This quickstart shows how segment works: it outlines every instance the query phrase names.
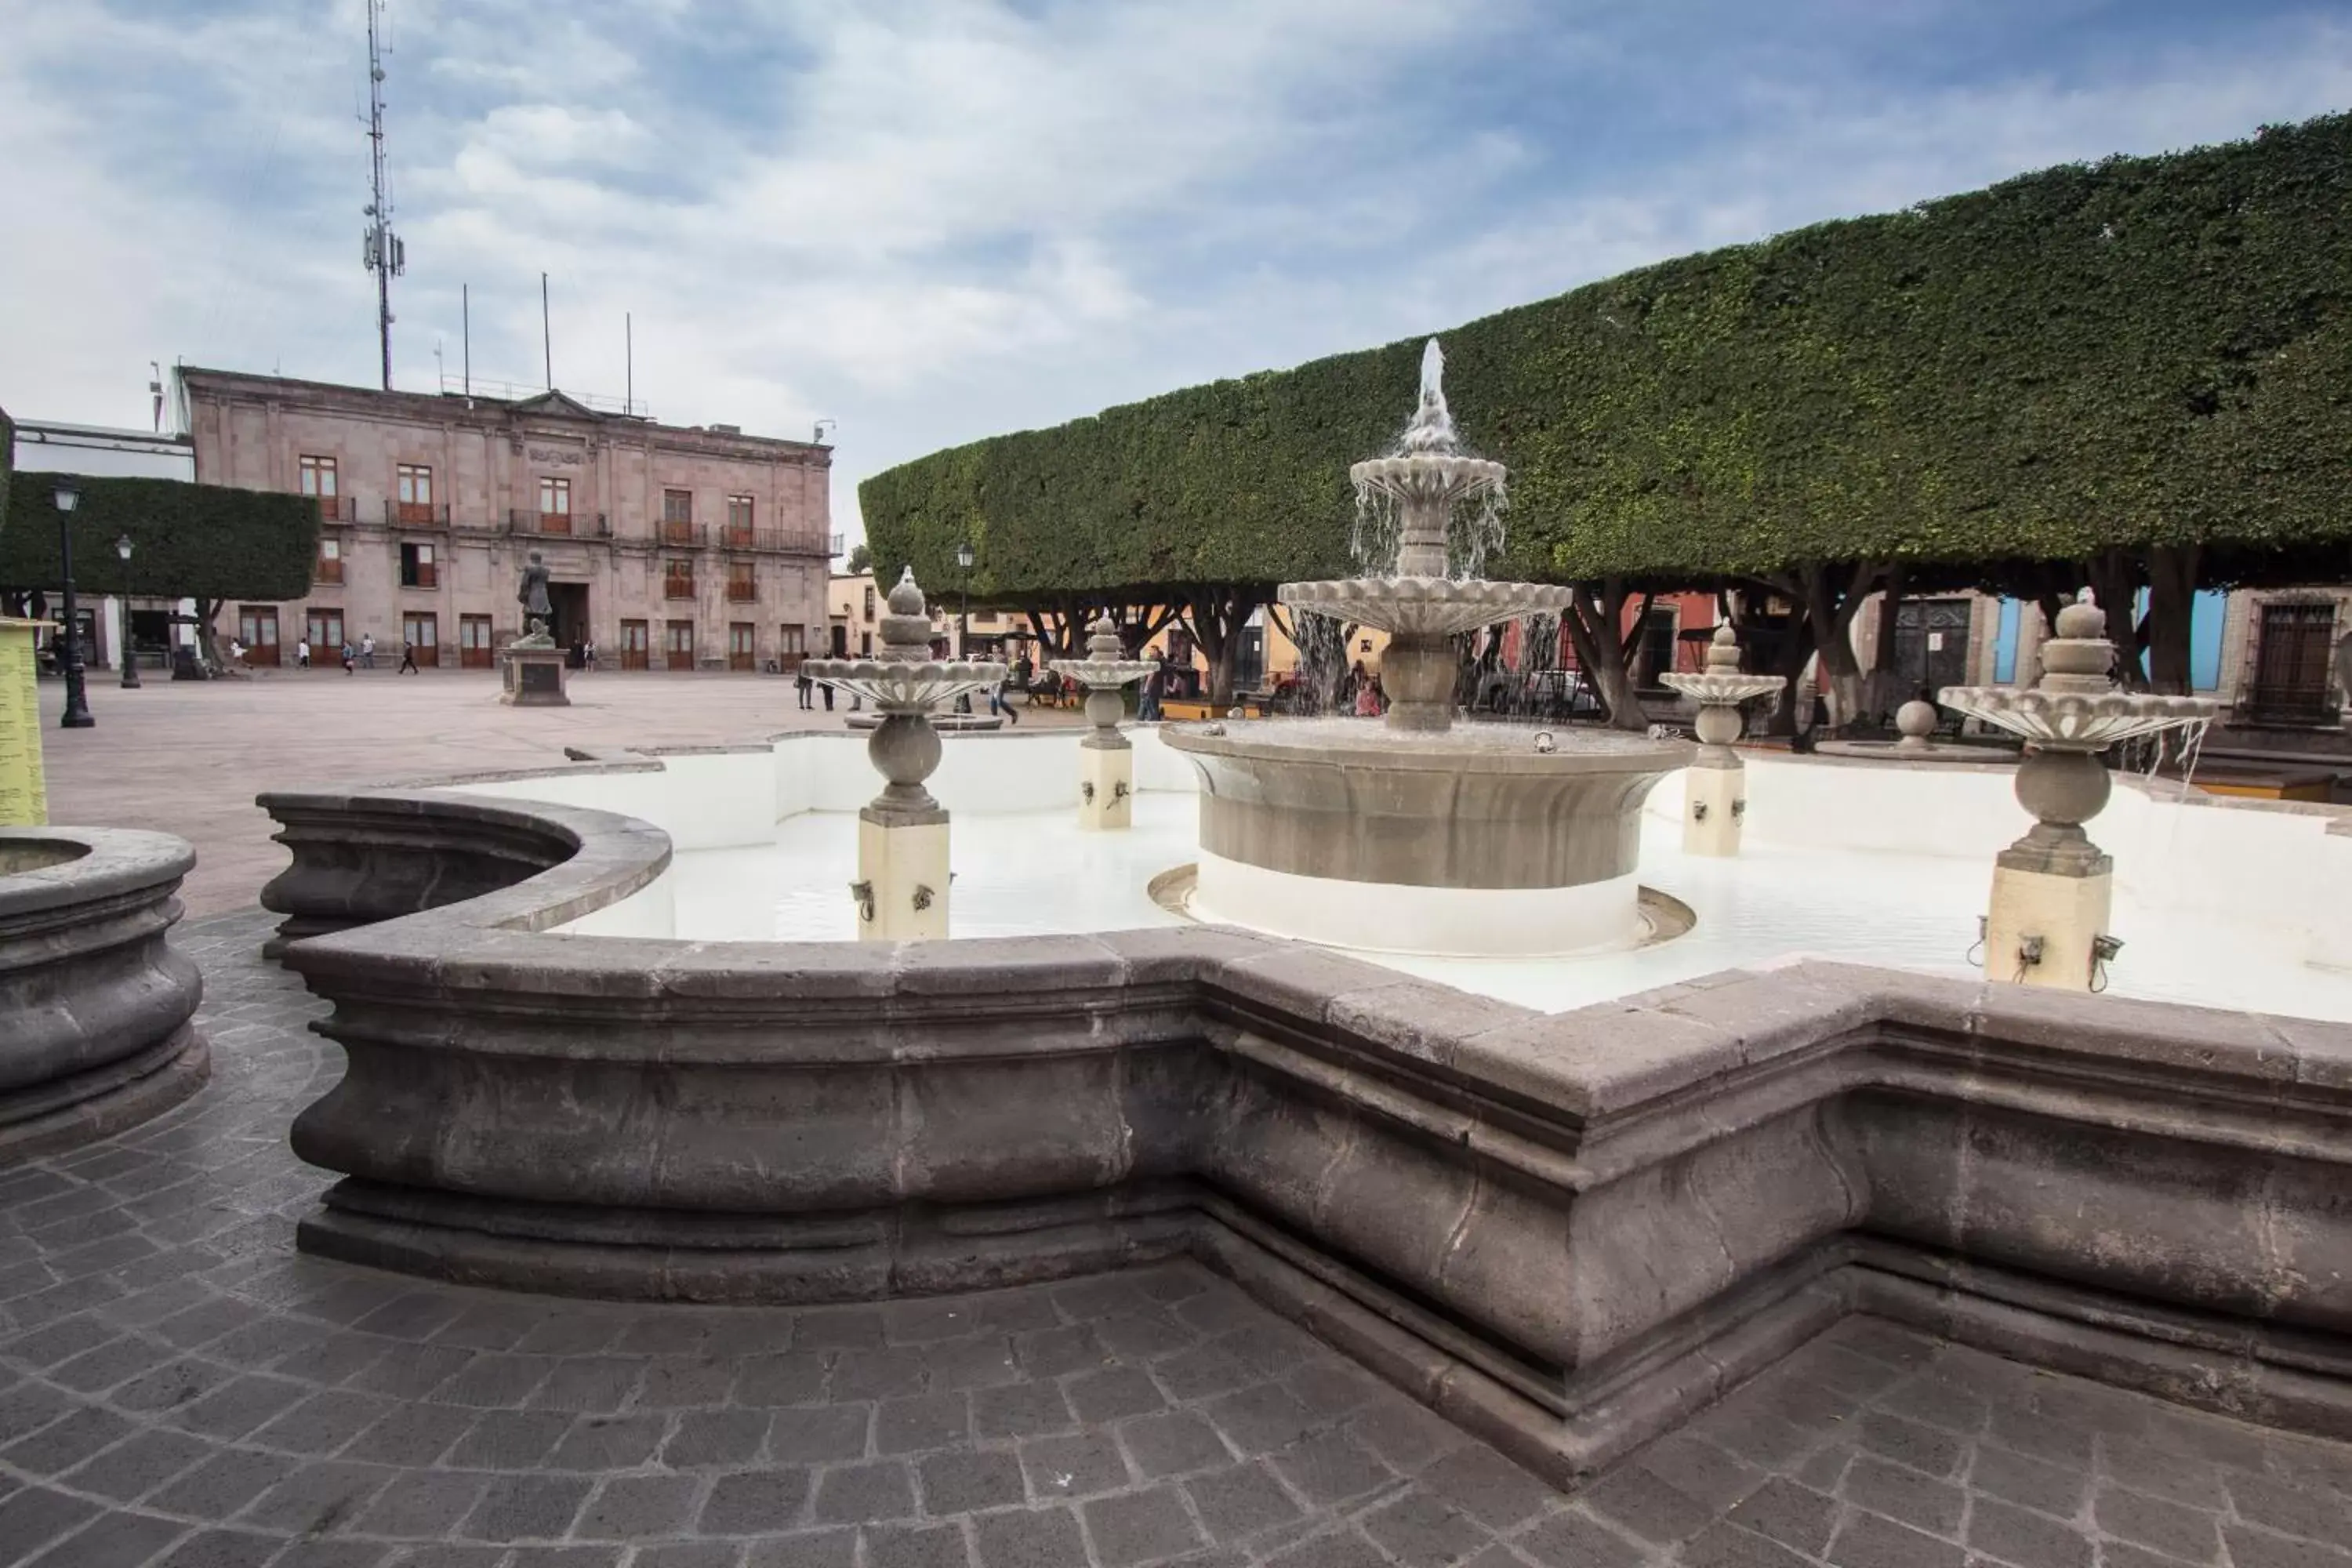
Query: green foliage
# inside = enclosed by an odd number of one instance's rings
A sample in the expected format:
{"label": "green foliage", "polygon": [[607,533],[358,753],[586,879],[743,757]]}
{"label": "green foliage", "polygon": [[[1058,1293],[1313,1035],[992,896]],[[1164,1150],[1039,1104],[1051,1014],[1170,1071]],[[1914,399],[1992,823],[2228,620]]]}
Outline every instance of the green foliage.
{"label": "green foliage", "polygon": [[[76,585],[84,591],[217,598],[286,599],[301,597],[310,585],[320,525],[317,505],[310,498],[160,479],[85,477],[25,471],[9,479],[9,526],[0,533],[0,588],[53,588],[61,577],[54,491],[62,479],[79,491],[71,526]],[[127,533],[134,543],[128,584],[114,542]]]}
{"label": "green foliage", "polygon": [[850,549],[845,562],[845,571],[851,575],[869,571],[872,563],[871,547],[862,542]]}
{"label": "green foliage", "polygon": [[[1638,270],[1444,331],[1449,401],[1469,442],[1513,469],[1510,552],[1488,571],[1554,578],[1622,575],[1681,580],[1776,571],[1799,561],[1887,560],[1923,565],[2083,558],[2104,547],[2200,542],[2242,563],[2352,532],[2352,118],[2338,114],[2216,148],[2049,170],[1895,214],[1836,222]],[[1348,463],[1385,448],[1412,407],[1418,340],[1167,395],[1068,424],[946,450],[873,477],[859,494],[877,559],[944,583],[958,540],[971,540],[981,560],[973,592],[1000,601],[1139,584],[1266,582],[1347,571]]]}

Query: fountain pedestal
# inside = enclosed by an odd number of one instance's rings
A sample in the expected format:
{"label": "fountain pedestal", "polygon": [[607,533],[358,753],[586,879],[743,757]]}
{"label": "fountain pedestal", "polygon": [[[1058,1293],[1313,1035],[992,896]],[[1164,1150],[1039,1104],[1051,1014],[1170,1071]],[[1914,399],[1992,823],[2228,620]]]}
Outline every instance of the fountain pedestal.
{"label": "fountain pedestal", "polygon": [[1055,661],[1050,668],[1080,682],[1086,689],[1085,711],[1094,730],[1080,742],[1079,826],[1082,830],[1125,830],[1132,825],[1133,747],[1117,728],[1125,710],[1122,688],[1156,669],[1154,660],[1127,659],[1116,625],[1105,613],[1090,624],[1087,658]]}
{"label": "fountain pedestal", "polygon": [[1705,673],[1693,675],[1663,674],[1661,681],[1700,705],[1695,727],[1702,746],[1686,774],[1683,848],[1687,855],[1731,858],[1738,854],[1747,807],[1745,762],[1731,747],[1745,728],[1739,704],[1752,698],[1776,692],[1786,684],[1786,678],[1749,675],[1739,672],[1737,633],[1729,622],[1718,625],[1710,641]]}
{"label": "fountain pedestal", "polygon": [[942,744],[928,716],[938,703],[1003,682],[1006,668],[1001,663],[932,660],[929,656],[929,619],[923,596],[908,568],[891,590],[880,623],[882,648],[873,658],[808,660],[804,667],[814,680],[862,697],[882,716],[867,741],[868,759],[887,783],[880,795],[859,812],[857,879],[850,885],[860,941],[941,940],[950,934],[950,815],[923,785],[940,760]]}
{"label": "fountain pedestal", "polygon": [[2062,610],[2042,656],[2044,673],[2035,688],[1957,687],[1941,690],[1939,701],[2023,738],[2030,743],[2014,782],[2017,799],[2036,819],[2026,834],[1998,855],[1984,930],[1982,961],[1986,979],[2036,986],[2087,991],[2100,988],[2099,970],[2123,945],[2108,932],[2112,910],[2113,860],[2090,840],[2083,826],[2107,804],[2111,782],[2098,754],[2117,741],[2210,719],[2218,705],[2210,700],[2136,694],[2115,690],[2108,678],[2116,649],[2104,637],[2105,617],[2085,591],[2081,601]]}

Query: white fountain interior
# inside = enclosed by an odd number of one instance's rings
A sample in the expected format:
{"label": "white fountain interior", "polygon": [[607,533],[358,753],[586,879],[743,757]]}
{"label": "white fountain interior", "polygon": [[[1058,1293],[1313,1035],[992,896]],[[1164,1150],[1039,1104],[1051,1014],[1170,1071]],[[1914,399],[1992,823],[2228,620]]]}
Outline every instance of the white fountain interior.
{"label": "white fountain interior", "polygon": [[[1750,811],[1742,856],[1727,859],[1685,855],[1680,842],[1685,772],[1654,789],[1641,816],[1641,881],[1693,910],[1696,924],[1675,940],[1583,957],[1491,960],[1367,953],[1398,970],[1549,1011],[1805,954],[1966,976],[1996,852],[2032,824],[2011,792],[2012,769],[1800,758],[1762,752],[1748,755]],[[2107,970],[2114,994],[2352,1021],[2352,812],[2291,804],[2182,795],[2179,784],[2119,774],[2097,836],[2116,861],[2115,931],[2126,946]],[[719,942],[854,938],[857,812],[875,790],[863,736],[795,735],[758,750],[662,756],[654,771],[530,778],[464,786],[476,794],[593,806],[638,816],[669,832],[677,851],[671,869],[646,889],[565,930]],[[1078,828],[1078,731],[949,736],[929,788],[956,813],[954,937],[1087,932],[1181,922],[1151,896],[1153,879],[1197,861],[1195,773],[1148,727],[1135,729],[1135,826],[1110,835]]]}

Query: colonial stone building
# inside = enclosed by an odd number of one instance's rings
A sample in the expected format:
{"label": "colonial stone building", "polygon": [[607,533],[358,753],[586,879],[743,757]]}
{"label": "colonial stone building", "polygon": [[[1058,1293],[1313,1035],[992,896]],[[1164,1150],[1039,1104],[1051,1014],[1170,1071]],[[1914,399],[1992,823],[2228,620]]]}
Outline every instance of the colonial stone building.
{"label": "colonial stone building", "polygon": [[540,550],[552,572],[553,634],[561,643],[592,642],[604,668],[786,668],[824,642],[828,562],[839,547],[829,520],[829,447],[744,434],[731,426],[681,427],[592,409],[556,390],[520,400],[371,389],[184,367],[177,386],[198,480],[318,496],[325,521],[311,591],[302,601],[237,604],[222,619],[257,664],[293,664],[298,638],[323,651],[370,637],[395,660],[404,641],[425,665],[483,667],[524,627],[514,588],[528,551]]}

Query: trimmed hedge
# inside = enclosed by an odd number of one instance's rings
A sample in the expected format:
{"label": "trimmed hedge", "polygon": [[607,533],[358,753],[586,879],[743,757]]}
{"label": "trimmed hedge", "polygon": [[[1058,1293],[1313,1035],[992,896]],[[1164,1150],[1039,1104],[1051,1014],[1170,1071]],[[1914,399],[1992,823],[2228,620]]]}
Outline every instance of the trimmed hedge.
{"label": "trimmed hedge", "polygon": [[[1777,571],[1803,561],[1886,560],[1923,564],[2083,559],[2105,547],[2201,543],[2245,562],[2352,535],[2352,115],[2335,115],[2219,147],[2052,169],[1902,212],[1821,226],[1645,268],[1444,331],[1450,402],[1470,443],[1512,467],[1511,551],[1488,571],[1556,579],[1616,575],[1685,580]],[[1142,584],[1272,581],[1348,571],[1349,462],[1385,448],[1412,412],[1419,338],[1282,371],[1186,389],[1051,429],[1007,436],[932,455],[868,479],[859,493],[877,563],[948,583],[959,539],[979,551],[974,593],[1002,602]]]}
{"label": "trimmed hedge", "polygon": [[[61,577],[54,493],[58,481],[68,479],[79,492],[71,533],[76,584],[81,591],[210,598],[291,599],[309,592],[320,530],[317,504],[311,498],[161,479],[67,476],[47,472],[19,472],[8,479],[10,524],[0,535],[0,589],[54,588]],[[127,584],[114,542],[126,532],[135,544]]]}

